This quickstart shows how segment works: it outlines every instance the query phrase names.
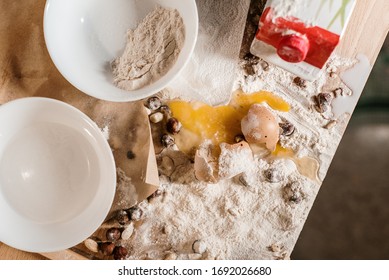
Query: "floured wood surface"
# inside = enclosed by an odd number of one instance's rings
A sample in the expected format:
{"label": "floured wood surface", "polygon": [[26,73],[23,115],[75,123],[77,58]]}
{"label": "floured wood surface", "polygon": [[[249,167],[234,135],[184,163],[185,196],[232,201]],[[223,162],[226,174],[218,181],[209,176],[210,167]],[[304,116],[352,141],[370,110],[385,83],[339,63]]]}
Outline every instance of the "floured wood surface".
{"label": "floured wood surface", "polygon": [[[186,259],[288,259],[319,189],[321,184],[303,176],[295,167],[296,165],[285,159],[268,160],[255,158],[255,164],[250,164],[243,177],[239,177],[213,185],[198,182],[194,176],[192,160],[175,151],[164,151],[173,161],[173,172],[169,169],[162,169],[160,194],[139,204],[143,212],[141,219],[133,223],[135,229],[129,239],[118,242],[129,249],[128,259],[176,258]],[[281,144],[300,152],[300,156],[309,155],[320,161],[319,181],[323,180],[328,167],[348,120],[348,116],[335,120],[330,116],[316,112],[312,99],[323,87],[330,91],[341,85],[346,94],[348,89],[337,76],[327,84],[327,77],[315,84],[308,84],[304,90],[293,83],[293,77],[270,66],[265,72],[262,63],[249,63],[254,72],[246,73],[247,60],[242,60],[241,65],[244,70],[237,76],[237,83],[246,88],[246,91],[254,91],[268,87],[277,87],[277,81],[281,82],[280,89],[274,93],[293,105],[289,113],[274,112],[280,120],[287,120],[295,125],[296,131],[292,136],[281,139]],[[19,85],[13,94],[19,97],[39,94],[39,89],[45,88],[55,92],[62,92],[61,96],[66,101],[72,96],[76,101],[72,104],[81,108],[85,101],[96,105],[99,101],[89,98],[69,86],[50,64],[49,76],[41,77],[39,70],[39,64],[26,72],[20,71],[20,64],[13,65],[21,58],[15,58],[7,63],[13,71],[1,74],[7,82]],[[347,33],[351,38],[343,41],[340,50],[342,57],[334,60],[335,64],[343,62],[352,63],[359,50],[373,62],[377,54],[376,48],[366,49],[366,44],[377,46],[382,44],[388,25],[380,26],[381,32],[373,37],[364,32],[351,32],[353,25],[360,26],[359,22],[366,22],[364,29],[368,29],[370,25],[369,18],[374,18],[377,13],[387,10],[388,2],[381,0],[365,4],[366,1],[357,1],[357,7]],[[273,182],[266,181],[266,170],[282,170],[280,180]],[[113,220],[101,228],[95,235],[104,241],[106,229],[113,227],[122,227]],[[193,251],[192,244],[200,239],[205,250],[200,254]],[[1,92],[2,103],[13,98],[12,93]],[[48,59],[44,45],[39,48],[43,62]],[[18,48],[26,44],[37,48],[34,42],[26,40]],[[52,75],[61,82],[50,83]],[[78,248],[90,254],[82,243]],[[38,59],[26,57],[22,61]],[[35,30],[40,28],[36,18],[36,25]],[[330,76],[333,67],[325,74]],[[95,257],[106,258],[99,253]],[[97,113],[91,118],[100,118]],[[159,127],[153,127],[154,131],[158,132]],[[338,65],[336,73],[343,65]],[[162,152],[157,145],[157,153]],[[1,1],[2,5],[10,1]],[[3,89],[4,79],[0,83]],[[368,10],[365,5],[372,5]],[[30,14],[22,16],[31,18]]]}

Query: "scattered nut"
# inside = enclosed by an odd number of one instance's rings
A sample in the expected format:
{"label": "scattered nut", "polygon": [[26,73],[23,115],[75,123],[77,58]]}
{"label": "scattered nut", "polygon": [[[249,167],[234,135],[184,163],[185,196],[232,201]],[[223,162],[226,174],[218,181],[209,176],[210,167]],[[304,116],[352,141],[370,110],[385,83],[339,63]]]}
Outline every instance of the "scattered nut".
{"label": "scattered nut", "polygon": [[264,175],[267,181],[271,183],[277,183],[282,181],[283,179],[282,173],[277,169],[275,168],[271,168],[265,171],[264,170]]}
{"label": "scattered nut", "polygon": [[315,104],[315,108],[319,113],[323,113],[329,110],[330,104],[332,100],[332,95],[329,93],[319,93],[318,95],[314,97]]}
{"label": "scattered nut", "polygon": [[176,134],[179,133],[182,127],[182,125],[177,119],[172,117],[173,118],[169,118],[169,120],[167,122],[166,128],[168,132],[172,134]]}
{"label": "scattered nut", "polygon": [[272,244],[271,246],[267,247],[269,251],[270,250],[272,252],[280,252],[282,248],[282,247],[276,244]]}
{"label": "scattered nut", "polygon": [[123,231],[121,234],[122,239],[124,240],[128,240],[132,235],[134,231],[134,227],[132,223],[130,223]]}
{"label": "scattered nut", "polygon": [[108,256],[112,255],[113,252],[115,248],[115,244],[111,242],[104,242],[100,244],[100,249],[103,254],[103,255]]}
{"label": "scattered nut", "polygon": [[293,83],[297,85],[298,87],[302,88],[306,88],[306,81],[299,77],[295,77],[293,80]]}
{"label": "scattered nut", "polygon": [[247,76],[251,76],[255,74],[255,71],[252,64],[250,63],[248,63],[244,65],[244,69],[245,73]]}
{"label": "scattered nut", "polygon": [[174,145],[175,144],[175,140],[174,137],[171,136],[167,134],[164,134],[161,138],[161,142],[164,146],[165,147],[170,147]]}
{"label": "scattered nut", "polygon": [[151,114],[149,118],[151,122],[156,124],[157,123],[161,122],[162,121],[164,116],[163,115],[161,112],[157,112],[152,114]]}
{"label": "scattered nut", "polygon": [[335,98],[339,96],[343,96],[343,89],[339,87],[340,88],[337,88],[331,92],[333,93]]}
{"label": "scattered nut", "polygon": [[162,191],[158,189],[159,190],[157,190],[152,194],[148,197],[147,198],[148,202],[152,201],[154,198],[160,197],[163,193]]}
{"label": "scattered nut", "polygon": [[251,185],[249,184],[247,179],[248,179],[246,174],[241,174],[243,175],[240,175],[238,179],[241,184],[246,187],[248,187]]}
{"label": "scattered nut", "polygon": [[290,257],[287,252],[284,252],[280,253],[280,255],[276,257],[276,260],[290,260]]}
{"label": "scattered nut", "polygon": [[259,59],[256,55],[255,57],[252,53],[248,53],[244,56],[244,60],[254,63],[258,63],[259,61]]}
{"label": "scattered nut", "polygon": [[198,253],[193,253],[195,254],[188,254],[186,257],[187,260],[200,260],[202,258],[202,254]]}
{"label": "scattered nut", "polygon": [[153,96],[155,97],[150,97],[146,102],[146,107],[153,111],[158,109],[160,108],[162,104],[161,105],[161,100],[157,97]]}
{"label": "scattered nut", "polygon": [[128,213],[124,210],[119,210],[116,215],[116,219],[119,223],[119,224],[123,225],[129,222],[130,219],[129,218]]}
{"label": "scattered nut", "polygon": [[177,260],[177,256],[178,257],[176,253],[172,252],[167,252],[164,258],[164,260]]}
{"label": "scattered nut", "polygon": [[288,122],[282,122],[284,123],[279,123],[279,125],[281,129],[281,135],[286,136],[290,136],[294,133],[295,129],[294,125]]}
{"label": "scattered nut", "polygon": [[291,202],[297,204],[301,202],[304,198],[304,193],[303,193],[299,184],[292,182],[284,187],[283,192],[283,197],[285,202],[287,203]]}
{"label": "scattered nut", "polygon": [[117,260],[123,260],[127,257],[128,253],[128,250],[124,247],[120,246],[116,246],[113,251],[114,259]]}
{"label": "scattered nut", "polygon": [[172,113],[170,107],[166,105],[162,105],[160,108],[160,111],[165,117],[170,118],[170,117]]}
{"label": "scattered nut", "polygon": [[131,208],[127,210],[128,214],[128,217],[131,219],[129,220],[138,221],[142,218],[143,214],[143,211],[139,208],[136,206],[135,206],[131,207]]}
{"label": "scattered nut", "polygon": [[203,254],[206,250],[207,249],[206,245],[203,241],[199,240],[196,240],[192,245],[192,249],[194,253],[199,254]]}
{"label": "scattered nut", "polygon": [[244,141],[245,141],[244,135],[240,134],[239,134],[234,137],[234,141],[237,143]]}
{"label": "scattered nut", "polygon": [[90,251],[96,253],[98,253],[99,249],[99,244],[94,240],[90,238],[89,238],[84,241],[84,243],[85,247]]}
{"label": "scattered nut", "polygon": [[338,120],[332,120],[328,122],[324,127],[326,129],[330,129],[334,127],[335,125],[336,127],[337,121]]}
{"label": "scattered nut", "polygon": [[121,232],[119,228],[111,228],[107,230],[106,235],[107,240],[113,242],[119,240],[121,236]]}

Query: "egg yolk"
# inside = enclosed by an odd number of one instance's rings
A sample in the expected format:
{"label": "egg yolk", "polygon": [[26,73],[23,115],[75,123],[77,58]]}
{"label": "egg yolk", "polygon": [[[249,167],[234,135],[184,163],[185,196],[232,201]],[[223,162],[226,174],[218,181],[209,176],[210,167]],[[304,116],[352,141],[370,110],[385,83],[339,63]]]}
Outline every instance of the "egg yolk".
{"label": "egg yolk", "polygon": [[[182,124],[187,133],[180,133],[176,142],[179,147],[182,151],[187,151],[193,146],[200,145],[205,139],[209,139],[217,146],[221,143],[225,142],[230,144],[235,143],[235,136],[242,134],[241,129],[241,120],[246,115],[253,104],[265,102],[273,109],[279,111],[286,112],[290,110],[289,104],[279,97],[270,92],[262,91],[250,94],[246,94],[237,90],[234,94],[229,104],[215,107],[199,102],[189,102],[177,100],[172,100],[169,103],[173,116],[179,120]],[[191,141],[187,141],[189,137],[193,137]]]}

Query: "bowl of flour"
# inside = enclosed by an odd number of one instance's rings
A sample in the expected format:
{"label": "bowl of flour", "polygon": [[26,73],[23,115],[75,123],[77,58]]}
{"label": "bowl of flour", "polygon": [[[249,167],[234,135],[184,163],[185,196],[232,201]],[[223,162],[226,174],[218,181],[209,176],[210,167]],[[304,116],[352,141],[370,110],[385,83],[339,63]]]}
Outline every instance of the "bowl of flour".
{"label": "bowl of flour", "polygon": [[169,85],[171,81],[177,77],[188,61],[193,51],[196,42],[198,30],[198,19],[197,8],[195,0],[178,1],[174,0],[118,0],[114,1],[98,0],[66,0],[47,0],[44,17],[44,33],[47,48],[52,59],[57,68],[68,81],[82,92],[99,99],[116,102],[123,102],[139,100],[152,95]]}

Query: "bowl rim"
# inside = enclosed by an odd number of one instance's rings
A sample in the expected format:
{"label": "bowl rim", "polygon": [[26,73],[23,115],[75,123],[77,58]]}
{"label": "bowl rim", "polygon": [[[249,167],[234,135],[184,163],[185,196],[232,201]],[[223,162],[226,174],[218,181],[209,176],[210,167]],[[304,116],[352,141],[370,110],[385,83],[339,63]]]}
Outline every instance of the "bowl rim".
{"label": "bowl rim", "polygon": [[[64,108],[65,112],[61,118],[66,118],[70,115],[85,123],[84,129],[90,128],[88,132],[91,134],[96,143],[93,149],[99,157],[98,172],[105,170],[106,174],[103,181],[100,177],[98,189],[103,189],[104,196],[100,195],[100,200],[96,200],[96,195],[91,199],[91,203],[75,216],[68,220],[58,223],[40,224],[16,213],[15,214],[17,221],[26,221],[26,223],[20,226],[24,228],[30,234],[35,231],[42,231],[50,227],[70,227],[72,222],[81,222],[81,218],[93,213],[96,218],[92,221],[89,220],[80,230],[75,231],[74,236],[70,237],[65,241],[60,241],[54,245],[35,239],[35,241],[28,242],[24,239],[26,235],[21,233],[15,238],[9,238],[3,229],[0,232],[0,241],[10,246],[21,250],[38,253],[59,251],[73,247],[83,241],[99,228],[108,215],[113,203],[116,190],[116,182],[117,178],[115,161],[110,147],[101,130],[93,120],[88,117],[85,113],[73,106],[60,100],[43,97],[24,97],[7,102],[0,106],[0,117],[5,110],[15,110],[20,104],[30,106],[36,106],[40,105],[49,106],[59,106]],[[9,203],[3,203],[0,208],[6,209],[13,209]],[[97,212],[95,207],[91,207],[92,201],[99,202],[99,208]],[[0,195],[1,199],[7,201],[2,192],[0,184]],[[9,219],[5,219],[9,221],[1,221],[4,223],[13,224]],[[52,121],[48,120],[49,124]],[[13,212],[16,210],[9,210]]]}
{"label": "bowl rim", "polygon": [[[128,91],[118,88],[117,91],[123,94],[119,96],[115,96],[103,94],[95,94],[84,84],[80,84],[71,77],[66,71],[62,65],[59,57],[56,53],[50,42],[51,42],[48,35],[49,23],[48,16],[49,18],[49,6],[54,2],[63,2],[60,0],[46,0],[43,19],[43,27],[44,39],[49,55],[57,69],[64,78],[77,89],[86,94],[95,98],[112,102],[129,102],[141,100],[157,93],[169,86],[181,73],[188,63],[194,51],[197,41],[199,25],[199,19],[197,5],[195,0],[186,0],[191,7],[189,7],[194,14],[195,22],[193,22],[192,41],[187,41],[188,30],[186,28],[186,33],[184,45],[177,59],[179,59],[186,45],[187,56],[175,72],[170,72],[174,69],[174,65],[166,74],[156,81],[146,86],[136,90]],[[150,86],[153,89],[138,95],[130,93],[138,92]],[[159,81],[165,77],[170,75],[173,76],[164,82],[160,82],[158,86],[155,86]]]}

